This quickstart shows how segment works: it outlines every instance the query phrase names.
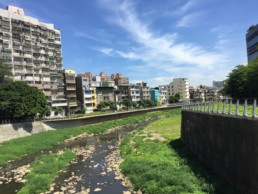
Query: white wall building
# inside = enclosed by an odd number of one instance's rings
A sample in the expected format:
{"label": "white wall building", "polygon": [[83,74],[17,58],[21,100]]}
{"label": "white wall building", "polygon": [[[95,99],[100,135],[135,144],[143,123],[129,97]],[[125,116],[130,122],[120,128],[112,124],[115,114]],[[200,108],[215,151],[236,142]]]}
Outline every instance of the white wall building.
{"label": "white wall building", "polygon": [[165,85],[165,89],[167,92],[167,99],[169,99],[169,96],[173,96],[178,93],[180,94],[180,99],[183,101],[189,101],[190,97],[189,94],[189,86],[188,79],[186,78],[175,78],[169,85]]}

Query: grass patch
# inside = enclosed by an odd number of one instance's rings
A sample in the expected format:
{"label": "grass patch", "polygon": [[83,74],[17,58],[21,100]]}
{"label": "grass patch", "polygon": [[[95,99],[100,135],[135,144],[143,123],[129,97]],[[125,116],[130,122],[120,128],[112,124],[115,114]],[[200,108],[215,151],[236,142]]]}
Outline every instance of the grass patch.
{"label": "grass patch", "polygon": [[[148,125],[140,129],[133,133],[126,135],[121,142],[120,149],[124,161],[120,166],[122,173],[130,179],[133,184],[135,190],[141,189],[145,194],[168,193],[237,193],[226,184],[222,182],[213,174],[203,167],[203,166],[191,153],[184,145],[179,138],[180,138],[180,131],[181,115],[177,114],[172,117],[159,120]],[[155,138],[150,140],[141,133],[143,132],[149,136],[157,134],[163,137],[166,141],[161,141]]]}
{"label": "grass patch", "polygon": [[37,159],[32,163],[31,167],[31,171],[26,177],[27,182],[26,183],[24,187],[17,193],[19,194],[37,194],[45,192],[50,189],[51,184],[57,176],[60,170],[61,170],[65,168],[69,165],[70,161],[75,158],[75,154],[71,151],[67,151],[62,154],[53,154],[45,156],[43,156]]}
{"label": "grass patch", "polygon": [[134,116],[122,119],[105,122],[98,124],[67,129],[52,131],[48,131],[40,133],[34,134],[30,136],[20,138],[1,143],[0,150],[0,166],[10,160],[14,160],[24,155],[29,155],[40,151],[49,149],[64,141],[65,140],[78,135],[86,133],[91,134],[96,134],[101,133],[111,128],[115,127],[128,125],[138,123],[148,118],[156,118],[161,115],[169,116],[175,114],[179,114],[181,111],[181,109],[171,109],[171,110],[152,112],[147,114]]}

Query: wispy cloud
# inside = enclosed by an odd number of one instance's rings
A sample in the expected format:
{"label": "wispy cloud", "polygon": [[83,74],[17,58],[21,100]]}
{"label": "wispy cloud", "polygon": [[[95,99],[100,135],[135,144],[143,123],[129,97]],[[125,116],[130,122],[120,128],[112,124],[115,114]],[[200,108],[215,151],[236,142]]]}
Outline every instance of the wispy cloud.
{"label": "wispy cloud", "polygon": [[76,36],[85,38],[96,41],[98,42],[99,40],[95,38],[84,32],[74,31],[74,35]]}
{"label": "wispy cloud", "polygon": [[106,55],[110,56],[114,56],[113,52],[114,52],[113,48],[93,48],[96,50]]}
{"label": "wispy cloud", "polygon": [[176,11],[177,14],[183,14],[190,10],[194,7],[199,3],[199,0],[188,0],[187,2],[178,9]]}
{"label": "wispy cloud", "polygon": [[204,14],[204,13],[202,10],[201,12],[197,12],[185,15],[177,22],[176,26],[179,27],[189,27],[195,25],[199,24],[198,23],[198,21]]}
{"label": "wispy cloud", "polygon": [[[125,0],[120,3],[120,1],[112,0],[105,0],[103,7],[107,8],[112,11],[113,15],[108,21],[118,26],[128,33],[138,47],[137,50],[128,48],[126,50],[128,51],[118,50],[113,48],[113,50],[109,49],[107,55],[113,54],[111,56],[120,57],[130,60],[138,60],[144,62],[140,65],[134,66],[129,70],[141,73],[151,71],[157,71],[164,72],[163,78],[166,77],[166,79],[156,79],[156,84],[162,81],[167,81],[169,77],[168,73],[174,76],[191,76],[191,72],[196,72],[197,70],[200,79],[205,80],[206,72],[209,71],[214,71],[216,66],[225,64],[228,60],[226,55],[222,52],[216,49],[212,48],[207,49],[197,44],[189,42],[183,42],[179,41],[177,33],[165,34],[155,32],[146,24],[139,19],[139,17],[134,8],[134,4]],[[199,17],[204,12],[201,12],[194,15],[190,15],[188,21],[189,21],[195,17]],[[187,11],[190,7],[190,2],[189,5],[183,9]],[[186,19],[184,25],[188,24]],[[183,22],[181,24],[183,27]]]}

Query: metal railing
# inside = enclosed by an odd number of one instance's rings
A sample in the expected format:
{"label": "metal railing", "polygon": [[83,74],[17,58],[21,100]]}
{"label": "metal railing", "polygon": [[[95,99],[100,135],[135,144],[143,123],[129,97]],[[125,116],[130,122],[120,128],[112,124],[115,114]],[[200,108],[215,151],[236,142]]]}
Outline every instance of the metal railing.
{"label": "metal railing", "polygon": [[192,102],[184,103],[182,106],[182,110],[186,110],[199,112],[203,112],[221,114],[234,115],[248,117],[256,117],[257,115],[257,99],[225,99],[221,100],[217,100],[201,102]]}

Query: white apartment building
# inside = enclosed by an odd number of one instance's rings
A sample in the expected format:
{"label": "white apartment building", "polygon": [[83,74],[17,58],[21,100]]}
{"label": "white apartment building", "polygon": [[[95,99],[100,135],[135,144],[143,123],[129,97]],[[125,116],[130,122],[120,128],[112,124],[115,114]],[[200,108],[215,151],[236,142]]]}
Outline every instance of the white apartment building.
{"label": "white apartment building", "polygon": [[128,91],[129,97],[129,99],[133,102],[135,102],[141,100],[140,97],[140,87],[136,85],[130,85],[129,88],[129,93]]}
{"label": "white apartment building", "polygon": [[169,96],[173,96],[178,93],[180,94],[180,99],[183,101],[189,101],[190,97],[189,96],[189,86],[188,79],[186,78],[175,78],[169,85],[165,85],[165,89],[167,92],[167,99],[169,99]]}
{"label": "white apartment building", "polygon": [[167,104],[168,102],[168,98],[167,91],[165,86],[159,86],[160,98],[161,105],[162,104]]}
{"label": "white apartment building", "polygon": [[55,29],[53,24],[44,23],[39,21],[38,19],[26,16],[22,8],[11,6],[7,6],[6,10],[0,8],[0,54],[5,64],[9,65],[12,70],[15,80],[21,80],[26,81],[29,85],[37,87],[43,91],[49,104],[53,107],[61,107],[63,108],[67,106],[67,102],[64,95],[64,89],[63,70],[61,46],[61,34],[59,29]]}

